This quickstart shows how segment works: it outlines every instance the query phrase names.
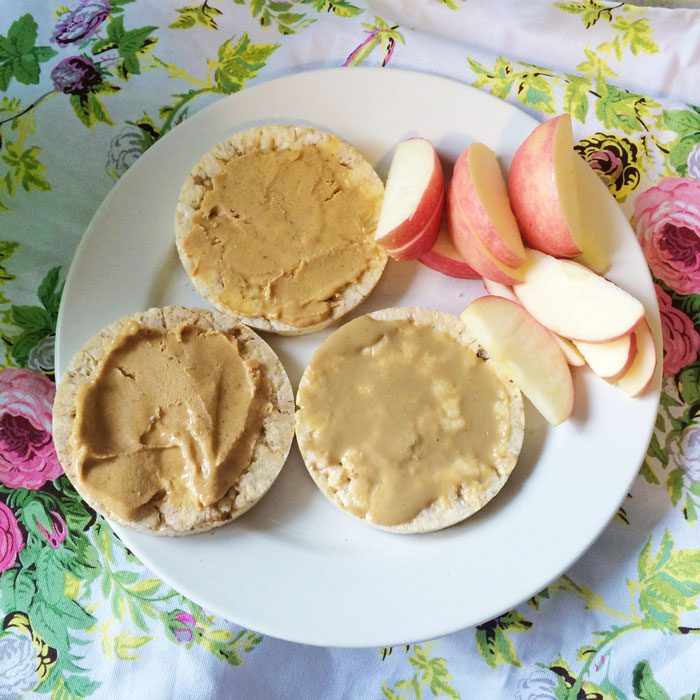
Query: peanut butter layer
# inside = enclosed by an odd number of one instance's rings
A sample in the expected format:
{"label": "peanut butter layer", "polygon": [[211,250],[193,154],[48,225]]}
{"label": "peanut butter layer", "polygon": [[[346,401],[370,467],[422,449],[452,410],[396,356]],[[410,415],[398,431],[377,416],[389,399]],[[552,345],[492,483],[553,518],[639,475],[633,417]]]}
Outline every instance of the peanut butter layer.
{"label": "peanut butter layer", "polygon": [[302,419],[306,428],[302,453],[311,455],[333,492],[344,491],[347,510],[382,527],[405,524],[439,500],[446,503],[466,489],[485,490],[497,474],[497,464],[507,454],[510,430],[507,388],[484,361],[447,334],[428,325],[420,325],[407,321],[382,321],[365,316],[354,320],[335,332],[315,354],[308,370],[308,381],[302,383],[297,400]]}
{"label": "peanut butter layer", "polygon": [[81,387],[76,401],[76,417],[70,440],[78,459],[78,471],[83,487],[125,521],[138,518],[145,505],[166,500],[184,506],[206,507],[215,504],[234,484],[250,463],[264,415],[270,410],[270,387],[257,363],[241,358],[236,338],[218,331],[206,331],[184,324],[173,330],[152,330],[131,323],[115,340],[100,362],[92,380]]}
{"label": "peanut butter layer", "polygon": [[191,222],[190,232],[183,242],[181,251],[192,260],[194,278],[219,281],[217,301],[224,308],[248,316],[262,316],[300,327],[311,326],[331,316],[334,302],[343,290],[359,280],[373,259],[382,255],[373,239],[380,202],[377,194],[349,181],[346,167],[335,158],[330,147],[310,145],[296,150],[254,151],[227,161],[223,170],[212,177],[211,184]]}

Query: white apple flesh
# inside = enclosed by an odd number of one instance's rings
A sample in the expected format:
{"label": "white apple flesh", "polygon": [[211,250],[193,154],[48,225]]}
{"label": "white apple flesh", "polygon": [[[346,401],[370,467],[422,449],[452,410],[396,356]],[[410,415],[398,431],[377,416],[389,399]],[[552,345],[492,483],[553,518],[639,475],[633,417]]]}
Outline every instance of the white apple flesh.
{"label": "white apple flesh", "polygon": [[654,339],[646,319],[643,319],[635,331],[637,350],[636,358],[628,370],[617,383],[629,396],[635,398],[643,394],[651,383],[656,369],[657,355]]}
{"label": "white apple flesh", "polygon": [[550,332],[559,346],[567,362],[570,366],[577,367],[585,366],[586,362],[584,358],[573,342],[551,331]]}
{"label": "white apple flesh", "polygon": [[514,302],[519,303],[517,297],[513,291],[512,287],[489,279],[484,278],[482,281],[485,288],[488,293],[494,296],[500,297]]}
{"label": "white apple flesh", "polygon": [[581,225],[579,234],[582,252],[574,259],[599,274],[607,272],[611,265],[610,252],[611,243],[610,231],[629,226],[627,219],[609,190],[587,162],[574,153],[572,165],[576,179],[576,184],[580,205]]}
{"label": "white apple flesh", "polygon": [[573,409],[574,393],[571,373],[562,353],[549,332],[534,319],[517,303],[495,296],[477,298],[460,314],[466,330],[487,353],[497,371],[514,382],[551,425],[558,425],[569,417]]}
{"label": "white apple flesh", "polygon": [[611,341],[631,333],[643,317],[644,309],[641,303],[619,287],[583,266],[571,261],[557,259],[535,250],[527,250],[528,259],[523,269],[525,281],[513,288],[520,302],[542,325],[560,335],[575,341],[598,343]]}
{"label": "white apple flesh", "polygon": [[386,250],[392,257],[398,260],[411,260],[418,259],[431,250],[437,241],[441,224],[444,219],[444,192],[443,197],[434,211],[431,217],[426,223],[423,229],[418,232],[415,238],[405,245],[399,248],[390,248]]}
{"label": "white apple flesh", "polygon": [[[558,335],[551,331],[549,331],[561,350],[566,360],[569,365],[578,367],[586,364],[584,358],[571,341]],[[485,288],[490,294],[496,296],[518,303],[520,303],[512,288],[507,286],[484,278],[483,283]]]}
{"label": "white apple flesh", "polygon": [[616,340],[605,343],[587,343],[579,341],[575,344],[585,360],[595,374],[611,382],[615,382],[625,374],[635,360],[637,353],[636,334],[632,333]]}
{"label": "white apple flesh", "polygon": [[474,143],[464,150],[455,163],[452,176],[453,195],[459,203],[465,220],[471,231],[494,256],[507,266],[517,268],[525,262],[525,254],[521,236],[516,220],[512,212],[504,179],[495,153],[481,143]]}
{"label": "white apple flesh", "polygon": [[438,234],[444,203],[444,183],[442,167],[436,152],[431,143],[424,138],[412,138],[400,143],[395,152],[389,169],[381,211],[374,238],[390,252],[405,249],[423,235],[431,241],[418,255],[425,253],[432,247]]}

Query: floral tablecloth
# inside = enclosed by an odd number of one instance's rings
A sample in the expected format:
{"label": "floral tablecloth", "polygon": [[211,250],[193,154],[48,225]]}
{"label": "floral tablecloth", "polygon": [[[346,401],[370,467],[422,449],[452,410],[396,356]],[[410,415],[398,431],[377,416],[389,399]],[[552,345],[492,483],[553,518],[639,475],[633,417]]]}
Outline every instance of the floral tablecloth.
{"label": "floral tablecloth", "polygon": [[[68,7],[38,0],[4,1],[0,18],[0,454],[0,697],[103,698],[378,698],[663,699],[700,697],[700,540],[700,334],[700,106],[700,51],[700,11],[651,9],[597,1],[385,0],[363,4],[356,0],[191,0],[194,4],[129,0],[67,0]],[[349,650],[311,648],[261,636],[211,615],[151,575],[73,491],[58,463],[51,439],[54,333],[63,280],[81,234],[114,181],[158,138],[206,104],[255,82],[310,68],[361,65],[411,68],[446,75],[486,90],[541,118],[566,110],[573,116],[578,150],[599,173],[631,219],[655,280],[663,324],[664,378],[660,411],[647,456],[625,502],[601,538],[571,570],[532,599],[496,619],[439,640],[396,648]]]}

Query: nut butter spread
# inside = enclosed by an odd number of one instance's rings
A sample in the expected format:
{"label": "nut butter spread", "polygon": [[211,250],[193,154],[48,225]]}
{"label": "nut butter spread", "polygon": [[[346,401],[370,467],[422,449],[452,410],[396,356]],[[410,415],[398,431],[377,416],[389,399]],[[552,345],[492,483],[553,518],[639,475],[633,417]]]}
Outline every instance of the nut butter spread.
{"label": "nut butter spread", "polygon": [[120,518],[137,518],[145,505],[167,500],[177,505],[202,507],[214,504],[231,488],[250,462],[263,417],[270,407],[270,387],[261,370],[254,362],[241,357],[235,337],[216,331],[206,331],[184,324],[173,330],[151,330],[132,323],[118,336],[101,361],[92,380],[81,387],[77,398],[75,423],[70,439],[78,460],[78,469],[84,489],[91,491]]}
{"label": "nut butter spread", "polygon": [[297,401],[306,427],[302,452],[312,452],[319,469],[339,472],[326,480],[333,491],[347,490],[346,509],[379,525],[390,526],[409,522],[434,502],[454,497],[463,489],[486,489],[496,474],[496,465],[506,452],[510,429],[506,389],[486,363],[447,334],[428,325],[418,325],[406,320],[386,321],[363,316],[345,325],[331,336],[311,360],[309,381],[302,383]]}
{"label": "nut butter spread", "polygon": [[193,276],[219,280],[218,302],[226,308],[248,316],[266,316],[300,327],[313,325],[329,317],[338,294],[359,280],[373,258],[383,255],[373,240],[380,200],[377,194],[349,181],[346,167],[333,156],[329,146],[309,145],[296,150],[254,151],[227,161],[222,172],[213,175],[211,184],[192,220],[190,232],[181,249],[193,261]]}

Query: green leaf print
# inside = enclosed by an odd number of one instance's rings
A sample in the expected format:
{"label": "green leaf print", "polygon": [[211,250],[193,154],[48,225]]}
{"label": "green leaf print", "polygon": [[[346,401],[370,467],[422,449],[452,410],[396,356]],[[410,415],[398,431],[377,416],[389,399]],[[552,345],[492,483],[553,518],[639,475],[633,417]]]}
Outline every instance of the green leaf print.
{"label": "green leaf print", "polygon": [[115,69],[122,79],[128,80],[130,75],[141,74],[140,59],[152,49],[159,39],[149,36],[158,28],[154,26],[148,26],[127,30],[124,25],[124,20],[122,16],[112,18],[107,28],[106,37],[95,42],[92,47],[92,55],[98,55],[107,51],[116,49],[121,60],[117,65]]}
{"label": "green leaf print", "polygon": [[644,622],[648,627],[676,632],[680,624],[679,616],[681,612],[695,609],[695,599],[700,593],[700,550],[674,550],[674,543],[670,531],[666,530],[656,555],[652,557],[652,538],[647,542],[640,555],[638,563],[639,582],[630,582],[631,590],[639,592],[639,606],[644,615]]}
{"label": "green leaf print", "polygon": [[214,30],[219,29],[215,18],[222,15],[221,10],[210,5],[205,1],[202,5],[188,6],[176,9],[179,17],[169,25],[170,28],[177,29],[188,29],[197,25]]}
{"label": "green leaf print", "polygon": [[666,487],[673,506],[677,505],[682,495],[684,471],[680,468],[676,468],[669,472],[667,476]]}
{"label": "green leaf print", "polygon": [[643,119],[649,116],[649,109],[660,106],[655,101],[638,94],[606,84],[599,83],[598,87],[600,98],[596,104],[596,115],[603,125],[607,128],[619,129],[628,133],[638,132],[640,126],[647,131],[647,127]]}
{"label": "green leaf print", "polygon": [[542,600],[549,600],[551,597],[550,592],[548,587],[543,589],[543,590],[536,594],[527,601],[528,605],[538,611]]}
{"label": "green leaf print", "polygon": [[687,163],[689,155],[700,141],[700,107],[692,107],[688,110],[664,110],[663,115],[663,124],[666,129],[675,132],[677,136],[674,141],[669,144],[669,161],[671,165],[678,174],[683,176],[687,175]]}
{"label": "green leaf print", "polygon": [[111,0],[111,15],[115,16],[116,15],[123,13],[124,9],[124,5],[130,4],[136,2],[136,0]]}
{"label": "green leaf print", "polygon": [[[315,22],[316,18],[310,18],[304,13],[291,11],[298,7],[298,2],[273,0],[253,0],[250,4],[250,10],[253,17],[258,19],[261,26],[266,30],[275,23],[278,33],[285,35],[291,35]],[[234,0],[235,4],[245,5],[247,0]]]}
{"label": "green leaf print", "polygon": [[0,35],[0,91],[6,91],[12,78],[23,84],[38,84],[40,76],[40,64],[47,61],[56,55],[56,51],[47,46],[35,46],[37,35],[37,23],[30,14],[25,14],[11,24],[7,36]]}
{"label": "green leaf print", "polygon": [[428,643],[424,645],[414,645],[413,653],[407,657],[410,664],[418,670],[409,678],[396,682],[392,688],[383,682],[381,688],[384,697],[390,700],[404,700],[408,698],[423,698],[425,690],[428,689],[433,697],[446,697],[458,700],[461,696],[457,690],[451,685],[452,676],[447,669],[446,659],[438,657],[431,657],[432,643]]}
{"label": "green leaf print", "polygon": [[280,45],[276,44],[252,44],[248,34],[244,33],[235,45],[232,38],[224,42],[219,48],[217,55],[218,60],[215,65],[214,77],[218,90],[224,94],[230,94],[239,91],[248,80],[257,77],[258,71],[265,66],[265,62]]}
{"label": "green leaf print", "polygon": [[139,658],[139,655],[133,651],[133,650],[145,645],[153,638],[150,636],[133,636],[126,632],[122,632],[114,638],[114,652],[117,658],[124,660],[134,660]]}
{"label": "green leaf print", "polygon": [[114,122],[99,97],[92,93],[88,93],[83,95],[70,95],[70,103],[76,115],[86,127],[91,128],[96,124],[101,122],[113,126]]}
{"label": "green leaf print", "polygon": [[329,12],[341,17],[347,18],[356,16],[364,12],[364,9],[356,6],[346,0],[300,0],[303,5],[311,5],[319,12]]}
{"label": "green leaf print", "polygon": [[614,77],[616,74],[609,66],[607,54],[588,47],[584,49],[584,53],[587,59],[576,66],[576,70],[585,75],[603,82],[607,77]]}
{"label": "green leaf print", "polygon": [[670,700],[669,696],[663,688],[655,679],[649,664],[647,661],[641,661],[634,666],[633,675],[633,689],[635,697],[641,700]]}
{"label": "green leaf print", "polygon": [[49,270],[39,287],[37,293],[39,300],[44,308],[48,313],[52,320],[57,318],[61,297],[63,290],[63,285],[58,286],[61,267],[57,266]]}
{"label": "green leaf print", "polygon": [[618,36],[622,46],[616,51],[618,59],[622,58],[623,48],[629,48],[634,56],[640,53],[653,54],[659,52],[659,46],[651,39],[652,29],[649,24],[649,20],[645,18],[629,18],[623,15],[619,15],[612,24],[612,28],[618,31]]}
{"label": "green leaf print", "polygon": [[518,62],[514,64],[502,57],[498,57],[492,70],[472,58],[467,59],[471,68],[476,74],[475,87],[487,87],[492,94],[502,99],[507,98],[514,87],[517,99],[522,103],[533,107],[543,112],[551,114],[555,112],[554,85],[562,82],[561,78],[550,71],[536,65]]}
{"label": "green leaf print", "polygon": [[592,81],[590,77],[570,74],[566,74],[567,84],[564,94],[564,110],[579,121],[584,122],[588,113],[589,105],[589,98],[588,94],[592,87]]}
{"label": "green leaf print", "polygon": [[[53,268],[46,274],[39,287],[37,293],[41,306],[11,305],[4,320],[5,324],[14,326],[20,333],[12,333],[0,332],[0,337],[9,349],[9,355],[17,366],[26,367],[32,350],[36,345],[46,337],[55,333],[60,299],[63,289],[63,285],[59,285],[60,268]],[[42,368],[50,373],[53,367]]]}
{"label": "green leaf print", "polygon": [[492,70],[472,58],[468,57],[468,62],[472,70],[476,73],[477,77],[474,83],[475,87],[487,87],[492,94],[502,99],[508,98],[514,82],[513,69],[509,61],[502,57],[497,58]]}
{"label": "green leaf print", "polygon": [[42,191],[47,191],[51,189],[49,182],[43,176],[46,167],[37,159],[41,149],[35,146],[25,149],[10,141],[6,141],[4,145],[7,152],[1,159],[9,166],[4,179],[4,186],[9,196],[14,197],[18,185],[28,192],[34,189]]}
{"label": "green leaf print", "polygon": [[691,406],[700,403],[700,362],[695,362],[694,364],[682,370],[678,378],[679,390],[685,404]]}
{"label": "green leaf print", "polygon": [[4,572],[0,578],[0,601],[4,614],[12,610],[27,611],[30,606],[36,590],[36,585],[31,574],[26,572],[19,568],[15,568],[8,571]]}
{"label": "green leaf print", "polygon": [[518,655],[508,635],[509,632],[526,632],[533,624],[516,611],[511,611],[476,628],[476,639],[477,647],[483,658],[492,669],[504,664],[509,664],[515,666],[521,666]]}
{"label": "green leaf print", "polygon": [[606,19],[609,23],[612,19],[612,12],[608,4],[594,0],[584,0],[581,2],[565,2],[555,3],[556,7],[570,14],[579,15],[584,24],[585,28],[589,28],[596,24],[600,19]]}
{"label": "green leaf print", "polygon": [[[667,452],[661,447],[656,434],[653,434],[647,451],[648,456],[659,460],[665,468],[668,464],[669,459]],[[658,480],[652,481],[646,480],[650,483],[659,483]],[[646,477],[642,471],[642,475]]]}

